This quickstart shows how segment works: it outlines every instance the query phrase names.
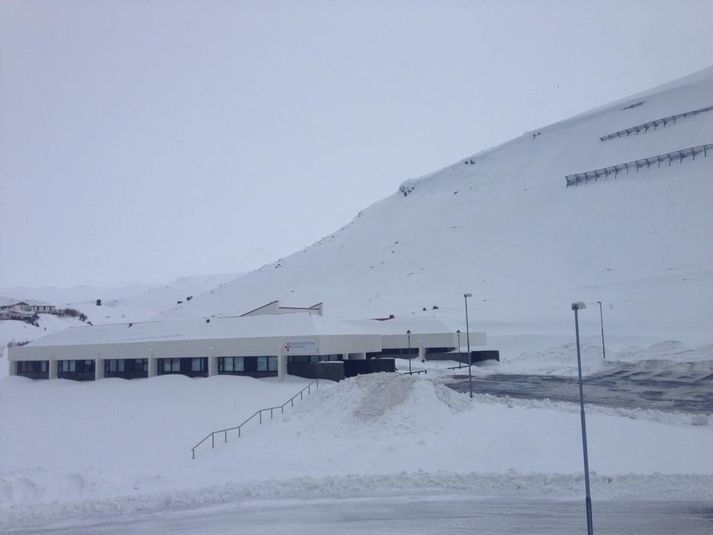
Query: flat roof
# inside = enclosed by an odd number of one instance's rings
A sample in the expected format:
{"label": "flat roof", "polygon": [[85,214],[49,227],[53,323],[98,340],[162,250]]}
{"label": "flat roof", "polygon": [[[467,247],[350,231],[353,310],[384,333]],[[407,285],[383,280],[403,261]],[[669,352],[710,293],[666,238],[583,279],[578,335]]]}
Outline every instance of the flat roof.
{"label": "flat roof", "polygon": [[342,335],[355,334],[359,335],[370,334],[377,335],[381,333],[376,324],[372,330],[366,325],[359,325],[348,322],[330,319],[318,314],[297,314],[267,315],[240,317],[218,317],[161,321],[153,321],[74,327],[36,339],[25,346],[29,348],[34,347],[95,344],[217,339]]}

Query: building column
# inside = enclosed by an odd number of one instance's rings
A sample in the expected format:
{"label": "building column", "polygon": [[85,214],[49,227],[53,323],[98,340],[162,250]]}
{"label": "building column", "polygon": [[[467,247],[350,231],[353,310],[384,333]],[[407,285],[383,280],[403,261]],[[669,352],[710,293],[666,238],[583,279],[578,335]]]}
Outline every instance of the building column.
{"label": "building column", "polygon": [[218,357],[213,356],[209,356],[208,359],[208,376],[210,377],[218,375]]}
{"label": "building column", "polygon": [[104,365],[105,359],[97,358],[95,360],[95,380],[104,379],[105,377],[105,372]]}
{"label": "building column", "polygon": [[50,380],[59,378],[58,377],[58,361],[55,359],[50,359],[49,362],[49,372],[48,377]]}
{"label": "building column", "polygon": [[426,358],[426,348],[423,346],[419,346],[418,351],[418,357],[421,362],[425,362]]}
{"label": "building column", "polygon": [[148,377],[155,377],[158,373],[158,360],[152,356],[151,356],[149,357],[148,358]]}
{"label": "building column", "polygon": [[8,364],[8,372],[9,376],[16,376],[17,374],[17,362],[9,359]]}

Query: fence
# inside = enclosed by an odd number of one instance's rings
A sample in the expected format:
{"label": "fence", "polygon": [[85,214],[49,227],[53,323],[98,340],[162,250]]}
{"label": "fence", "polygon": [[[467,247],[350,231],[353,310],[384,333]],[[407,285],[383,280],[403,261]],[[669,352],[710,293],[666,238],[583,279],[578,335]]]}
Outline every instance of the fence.
{"label": "fence", "polygon": [[633,134],[647,133],[651,129],[655,130],[659,127],[665,127],[670,123],[675,123],[680,119],[681,119],[693,116],[713,110],[713,106],[709,106],[707,107],[661,118],[622,130],[611,133],[599,138],[602,142],[616,138],[626,136]]}
{"label": "fence", "polygon": [[647,168],[654,164],[660,167],[662,162],[668,162],[669,167],[672,161],[678,160],[680,163],[684,159],[690,157],[695,160],[697,154],[702,154],[707,157],[707,151],[713,151],[713,143],[690,147],[646,158],[606,167],[580,173],[570,174],[565,177],[567,187],[602,179],[607,179],[611,174],[616,179],[618,174],[625,171],[627,175],[632,168],[638,172],[643,167]]}
{"label": "fence", "polygon": [[237,430],[239,438],[242,436],[242,428],[257,417],[259,424],[263,424],[263,413],[269,413],[271,421],[273,419],[274,411],[280,410],[284,414],[284,408],[289,404],[294,407],[294,401],[298,396],[302,401],[305,390],[309,396],[313,385],[317,390],[319,386],[319,380],[315,380],[309,384],[281,405],[260,409],[255,412],[238,426],[231,427],[214,431],[211,432],[191,448],[192,455],[192,459],[195,459],[195,455],[196,449],[210,439],[211,443],[211,448],[215,448],[215,436],[223,434],[224,439],[224,443],[228,443],[228,432]]}

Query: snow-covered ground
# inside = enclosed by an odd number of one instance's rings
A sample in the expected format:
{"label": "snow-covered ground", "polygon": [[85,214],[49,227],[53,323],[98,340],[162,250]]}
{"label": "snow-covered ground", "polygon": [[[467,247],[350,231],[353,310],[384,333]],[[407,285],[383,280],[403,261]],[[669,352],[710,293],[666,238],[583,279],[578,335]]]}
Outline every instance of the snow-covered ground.
{"label": "snow-covered ground", "polygon": [[[481,397],[474,401],[422,376],[378,374],[350,379],[336,385],[323,382],[320,390],[268,424],[251,428],[241,439],[231,435],[228,445],[217,439],[216,448],[202,447],[192,461],[189,448],[209,430],[238,423],[256,408],[282,402],[305,383],[230,377],[199,379],[171,376],[134,381],[106,380],[92,384],[59,380],[51,383],[15,378],[0,379],[0,506],[6,527],[29,526],[69,518],[208,506],[251,497],[323,496],[371,494],[376,486],[391,493],[421,487],[444,493],[459,487],[474,495],[513,495],[522,484],[535,494],[543,489],[552,496],[575,497],[581,493],[581,449],[578,411],[517,404]],[[676,497],[683,500],[713,499],[713,426],[654,421],[629,415],[625,417],[592,408],[589,413],[590,455],[594,492],[601,496]]]}

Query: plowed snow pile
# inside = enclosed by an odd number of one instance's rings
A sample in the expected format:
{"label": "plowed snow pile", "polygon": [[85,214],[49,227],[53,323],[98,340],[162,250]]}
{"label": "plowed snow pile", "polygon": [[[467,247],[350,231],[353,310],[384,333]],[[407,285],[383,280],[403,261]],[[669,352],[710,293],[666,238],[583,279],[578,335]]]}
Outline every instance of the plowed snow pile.
{"label": "plowed snow pile", "polygon": [[309,421],[311,426],[332,424],[345,436],[355,433],[361,434],[368,429],[383,435],[392,431],[420,433],[438,424],[451,415],[471,408],[471,404],[465,397],[442,385],[426,380],[421,380],[416,376],[380,373],[358,376],[341,383],[338,388],[331,388],[318,394],[312,401],[298,410],[299,418]]}

